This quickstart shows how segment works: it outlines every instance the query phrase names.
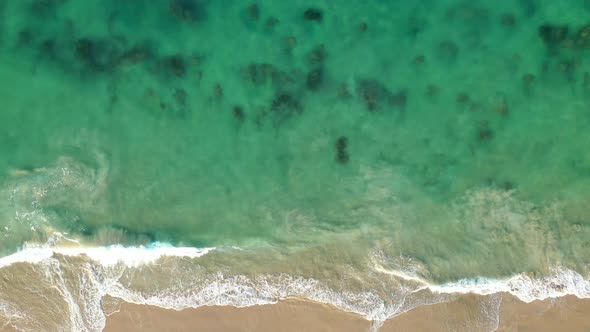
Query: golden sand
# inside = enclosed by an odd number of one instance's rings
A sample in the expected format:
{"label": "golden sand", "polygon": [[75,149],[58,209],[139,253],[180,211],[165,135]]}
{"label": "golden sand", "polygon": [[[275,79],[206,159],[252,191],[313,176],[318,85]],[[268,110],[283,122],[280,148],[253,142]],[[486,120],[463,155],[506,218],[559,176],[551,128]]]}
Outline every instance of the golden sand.
{"label": "golden sand", "polygon": [[[263,305],[241,308],[223,306],[203,307],[178,311],[143,305],[122,303],[119,311],[109,316],[104,332],[163,331],[186,332],[190,331],[227,332],[315,331],[320,332],[336,331],[345,332],[370,331],[371,323],[359,315],[343,312],[331,306],[300,299],[287,299],[275,304]],[[498,318],[498,331],[590,331],[590,299],[582,300],[572,296],[555,299],[525,303],[508,294],[502,294],[498,314],[492,315]],[[483,326],[489,326],[489,321],[482,325],[481,304],[489,302],[490,297],[475,295],[464,295],[451,302],[422,306],[386,321],[379,331],[384,332],[415,331],[477,331]]]}

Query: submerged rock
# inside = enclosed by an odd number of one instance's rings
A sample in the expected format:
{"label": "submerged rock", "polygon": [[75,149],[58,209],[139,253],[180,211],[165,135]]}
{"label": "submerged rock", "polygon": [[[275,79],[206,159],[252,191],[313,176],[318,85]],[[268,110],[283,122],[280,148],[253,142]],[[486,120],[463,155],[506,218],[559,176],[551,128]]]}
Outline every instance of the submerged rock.
{"label": "submerged rock", "polygon": [[55,17],[60,6],[67,2],[69,0],[33,0],[30,5],[30,10],[33,15],[41,17]]}
{"label": "submerged rock", "polygon": [[303,15],[305,20],[309,21],[313,21],[320,22],[323,20],[323,13],[321,10],[314,8],[309,8],[305,10],[304,15]]}
{"label": "submerged rock", "polygon": [[478,137],[479,141],[487,141],[491,140],[494,136],[494,134],[492,130],[487,122],[482,122],[479,127],[478,132]]}
{"label": "submerged rock", "polygon": [[202,1],[196,0],[172,0],[169,5],[169,10],[172,15],[176,18],[182,21],[186,22],[190,22],[201,21],[205,19],[205,9],[204,5]]}
{"label": "submerged rock", "polygon": [[267,19],[264,24],[265,28],[269,30],[274,30],[274,29],[280,22],[278,19],[274,17],[271,17]]}
{"label": "submerged rock", "polygon": [[186,106],[187,97],[187,93],[184,89],[180,88],[177,88],[174,93],[174,98],[179,105],[184,107],[185,106]]}
{"label": "submerged rock", "polygon": [[554,47],[559,46],[568,38],[569,32],[569,28],[567,25],[563,25],[543,24],[538,29],[538,33],[541,38],[545,44],[549,47]]}
{"label": "submerged rock", "polygon": [[178,77],[184,77],[186,73],[187,69],[187,65],[184,58],[180,55],[175,55],[167,56],[161,59],[160,64],[166,74],[172,75]]}
{"label": "submerged rock", "polygon": [[245,113],[242,107],[238,105],[237,105],[232,108],[232,114],[235,119],[241,122],[245,119]]}
{"label": "submerged rock", "polygon": [[320,88],[322,84],[324,79],[324,74],[323,69],[322,67],[311,70],[307,75],[306,78],[306,87],[311,91],[316,91]]}
{"label": "submerged rock", "polygon": [[279,92],[273,99],[270,106],[270,112],[274,118],[273,120],[275,125],[280,125],[285,121],[291,118],[295,115],[299,114],[303,112],[303,107],[301,103],[292,93],[288,92]]}
{"label": "submerged rock", "polygon": [[262,85],[266,84],[270,80],[271,80],[276,71],[276,70],[272,64],[264,63],[252,63],[246,67],[241,70],[243,77],[255,85]]}
{"label": "submerged rock", "polygon": [[323,64],[327,56],[326,50],[324,44],[320,44],[310,51],[307,56],[307,60],[309,64],[314,65],[319,65]]}
{"label": "submerged rock", "polygon": [[258,5],[258,4],[255,3],[250,5],[246,8],[247,18],[253,21],[258,21],[260,18],[260,9]]}
{"label": "submerged rock", "polygon": [[277,95],[272,101],[270,109],[272,112],[289,115],[302,112],[303,108],[299,100],[294,97],[291,93],[286,92],[282,92]]}
{"label": "submerged rock", "polygon": [[459,49],[456,43],[450,40],[445,40],[441,42],[440,42],[438,46],[437,53],[439,57],[440,58],[445,61],[450,62],[451,62],[455,61],[459,53]]}
{"label": "submerged rock", "polygon": [[137,44],[128,49],[123,52],[117,60],[118,64],[122,65],[127,64],[134,64],[142,62],[147,60],[153,58],[155,53],[154,51],[147,42]]}
{"label": "submerged rock", "polygon": [[367,79],[365,80],[358,80],[356,88],[356,92],[366,106],[368,111],[373,112],[377,111],[382,105],[399,107],[403,109],[406,105],[407,101],[407,93],[405,89],[403,89],[393,93],[384,85],[376,80]]}
{"label": "submerged rock", "polygon": [[516,25],[516,20],[515,16],[509,13],[504,13],[506,14],[502,14],[500,18],[500,23],[506,28],[514,28]]}
{"label": "submerged rock", "polygon": [[590,93],[590,73],[588,72],[584,72],[583,77],[582,83],[584,91],[586,94]]}
{"label": "submerged rock", "polygon": [[349,159],[349,155],[347,151],[348,143],[348,138],[345,136],[340,136],[336,141],[335,147],[336,149],[336,159],[340,164],[344,164],[348,163]]}
{"label": "submerged rock", "polygon": [[122,53],[123,43],[110,39],[85,37],[77,39],[74,45],[74,53],[75,57],[82,65],[86,69],[98,72],[108,71],[115,68]]}
{"label": "submerged rock", "polygon": [[375,80],[360,80],[357,82],[357,86],[356,90],[357,94],[362,100],[365,104],[368,110],[372,112],[377,110],[380,104],[387,99],[388,99],[391,94],[387,88],[381,83]]}

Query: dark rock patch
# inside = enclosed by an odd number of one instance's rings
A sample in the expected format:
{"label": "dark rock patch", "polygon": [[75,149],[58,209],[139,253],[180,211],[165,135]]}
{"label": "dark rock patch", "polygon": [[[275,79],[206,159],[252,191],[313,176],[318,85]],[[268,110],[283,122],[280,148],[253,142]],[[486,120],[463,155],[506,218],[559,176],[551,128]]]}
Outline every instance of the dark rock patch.
{"label": "dark rock patch", "polygon": [[177,104],[183,107],[186,106],[187,98],[187,93],[184,89],[180,88],[177,88],[174,93],[174,99],[176,100]]}
{"label": "dark rock patch", "polygon": [[410,38],[415,38],[425,30],[425,24],[424,20],[421,19],[416,17],[411,17],[408,21],[407,26],[407,30],[408,36],[412,37]]}
{"label": "dark rock patch", "polygon": [[527,94],[528,95],[532,93],[533,89],[534,88],[536,79],[534,75],[529,73],[530,74],[527,74],[523,75],[522,79],[523,89],[526,95]]}
{"label": "dark rock patch", "polygon": [[379,82],[375,80],[360,80],[357,84],[357,93],[365,104],[368,110],[372,112],[377,110],[379,106],[390,94],[389,90],[385,86]]}
{"label": "dark rock patch", "polygon": [[470,96],[466,93],[462,92],[458,94],[457,95],[455,99],[456,99],[456,103],[460,105],[465,105],[469,103],[470,101]]}
{"label": "dark rock patch", "polygon": [[155,57],[155,52],[150,45],[146,42],[144,42],[133,46],[123,52],[117,60],[118,65],[135,64],[143,62],[151,59]]}
{"label": "dark rock patch", "polygon": [[412,60],[412,64],[416,66],[420,66],[424,64],[426,61],[426,57],[423,55],[418,55]]}
{"label": "dark rock patch", "polygon": [[501,188],[504,190],[509,191],[513,189],[514,189],[515,186],[513,182],[511,181],[505,181],[501,184]]}
{"label": "dark rock patch", "polygon": [[505,95],[500,93],[495,97],[495,99],[492,106],[493,111],[494,111],[500,115],[505,116],[509,115],[509,108],[508,101]]}
{"label": "dark rock patch", "polygon": [[450,62],[451,62],[455,61],[459,53],[459,49],[456,43],[452,41],[448,40],[443,40],[445,41],[440,42],[437,49],[437,53],[439,57],[440,58],[445,61]]}
{"label": "dark rock patch", "polygon": [[307,56],[307,60],[310,65],[319,65],[323,64],[326,59],[327,55],[326,49],[324,45],[320,44],[310,51]]}
{"label": "dark rock patch", "polygon": [[306,87],[311,91],[316,91],[321,87],[324,80],[324,71],[322,67],[311,70],[307,73],[306,78]]}
{"label": "dark rock patch", "polygon": [[537,1],[533,0],[519,0],[518,3],[523,13],[526,17],[530,17],[534,15],[537,11]]}
{"label": "dark rock patch", "polygon": [[183,56],[176,54],[177,55],[166,56],[160,60],[160,65],[163,70],[165,74],[176,77],[181,78],[185,76],[187,71],[187,65],[185,60]]}
{"label": "dark rock patch", "polygon": [[358,28],[357,28],[359,32],[363,33],[367,31],[368,29],[368,24],[365,22],[363,22],[359,24]]}
{"label": "dark rock patch", "polygon": [[407,92],[404,88],[392,94],[389,99],[389,103],[392,105],[403,109],[406,106],[408,97],[407,96]]}
{"label": "dark rock patch", "polygon": [[16,46],[19,47],[27,47],[33,44],[37,38],[37,32],[33,30],[33,29],[29,27],[25,27],[18,32],[16,40]]}
{"label": "dark rock patch", "polygon": [[87,69],[92,71],[101,72],[113,70],[117,63],[118,59],[122,53],[123,43],[113,39],[106,39],[85,37],[77,40],[74,44],[74,53],[75,57],[82,65],[84,69]]}
{"label": "dark rock patch", "polygon": [[291,75],[285,72],[280,70],[271,64],[265,63],[253,63],[241,69],[242,78],[256,86],[263,86],[270,82],[275,91],[282,91],[290,89],[293,85],[295,81]]}
{"label": "dark rock patch", "polygon": [[431,98],[436,96],[439,94],[440,90],[439,86],[438,86],[434,84],[429,84],[426,88],[426,95]]}
{"label": "dark rock patch", "polygon": [[285,121],[291,118],[295,115],[299,114],[303,112],[303,107],[300,101],[292,94],[288,92],[279,92],[273,99],[270,106],[270,111],[274,117],[274,121],[275,125],[281,125]]}
{"label": "dark rock patch", "polygon": [[256,4],[250,4],[246,9],[247,18],[252,21],[258,21],[260,18],[260,9],[258,5]]}
{"label": "dark rock patch", "polygon": [[67,0],[33,0],[30,5],[30,12],[34,15],[39,17],[48,18],[55,18],[60,6],[67,2]]}
{"label": "dark rock patch", "polygon": [[500,20],[501,25],[506,28],[514,28],[516,25],[516,19],[514,15],[507,13],[501,15]]}
{"label": "dark rock patch", "polygon": [[242,76],[247,80],[255,85],[264,85],[270,80],[271,80],[276,71],[272,64],[262,63],[253,63],[242,69]]}
{"label": "dark rock patch", "polygon": [[55,60],[58,56],[58,47],[57,43],[54,39],[48,38],[43,40],[39,43],[38,50],[39,55],[47,59]]}
{"label": "dark rock patch", "polygon": [[323,18],[323,13],[321,10],[314,8],[309,8],[307,9],[306,9],[303,15],[304,19],[308,21],[322,22]]}
{"label": "dark rock patch", "polygon": [[564,42],[568,39],[569,32],[569,28],[567,25],[563,25],[543,24],[538,29],[538,33],[541,38],[547,47],[558,47]]}
{"label": "dark rock patch", "polygon": [[577,30],[573,38],[575,47],[582,48],[586,48],[590,47],[590,24],[586,24]]}
{"label": "dark rock patch", "polygon": [[584,72],[582,82],[584,93],[589,94],[590,94],[590,73],[588,72]]}
{"label": "dark rock patch", "polygon": [[277,18],[273,17],[269,17],[265,22],[264,25],[267,30],[274,30],[274,29],[280,22]]}
{"label": "dark rock patch", "polygon": [[481,24],[487,20],[489,14],[487,9],[478,6],[470,1],[466,1],[464,2],[460,2],[452,6],[448,9],[446,13],[446,17],[452,21],[465,24]]}
{"label": "dark rock patch", "polygon": [[294,50],[298,43],[296,37],[292,36],[291,36],[284,38],[284,49],[287,53],[291,53]]}
{"label": "dark rock patch", "polygon": [[478,140],[482,142],[489,141],[494,137],[494,134],[492,130],[487,122],[482,122],[484,123],[481,123],[478,129]]}
{"label": "dark rock patch", "polygon": [[205,7],[201,0],[172,0],[169,4],[169,12],[177,19],[184,22],[192,22],[203,21],[206,17]]}
{"label": "dark rock patch", "polygon": [[357,83],[356,92],[366,106],[368,111],[373,112],[377,111],[381,106],[395,106],[403,109],[406,105],[407,101],[407,91],[403,89],[393,93],[383,84],[375,80],[368,79],[366,80],[359,80]]}
{"label": "dark rock patch", "polygon": [[590,24],[586,24],[574,30],[565,24],[555,24],[545,23],[538,27],[538,34],[541,39],[547,48],[555,53],[557,51],[561,49],[572,49],[578,51],[583,51],[590,48]]}
{"label": "dark rock patch", "polygon": [[223,99],[224,93],[222,86],[218,83],[216,83],[213,87],[213,97],[215,100],[219,100]]}
{"label": "dark rock patch", "polygon": [[277,94],[271,104],[270,110],[275,113],[288,114],[298,113],[302,112],[303,108],[299,100],[290,93],[284,92]]}
{"label": "dark rock patch", "polygon": [[341,164],[345,164],[349,162],[350,159],[347,151],[348,143],[348,139],[346,136],[342,136],[337,139],[335,144],[336,152],[336,161]]}
{"label": "dark rock patch", "polygon": [[238,105],[237,105],[232,108],[232,114],[234,118],[240,122],[243,122],[245,118],[245,113],[242,107]]}

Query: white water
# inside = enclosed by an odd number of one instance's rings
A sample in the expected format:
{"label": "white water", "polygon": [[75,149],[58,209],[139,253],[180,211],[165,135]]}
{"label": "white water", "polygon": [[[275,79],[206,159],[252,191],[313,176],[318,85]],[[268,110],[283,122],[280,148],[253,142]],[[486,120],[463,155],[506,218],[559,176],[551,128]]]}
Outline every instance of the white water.
{"label": "white water", "polygon": [[[132,247],[114,246],[89,248],[77,247],[28,247],[12,255],[0,258],[0,269],[19,262],[35,264],[45,269],[68,303],[70,314],[69,327],[81,331],[99,331],[104,327],[105,317],[100,301],[106,294],[130,303],[143,304],[178,310],[206,305],[228,305],[240,307],[274,303],[287,297],[298,297],[329,304],[346,311],[357,313],[376,323],[375,328],[387,319],[404,313],[420,305],[445,301],[451,294],[474,293],[484,295],[507,292],[526,302],[571,295],[581,298],[590,298],[590,282],[580,274],[564,267],[556,268],[550,274],[540,278],[534,278],[521,274],[501,280],[483,278],[467,279],[440,285],[435,285],[409,271],[391,271],[375,263],[374,271],[391,279],[392,283],[401,279],[409,283],[407,289],[396,295],[401,298],[384,300],[373,291],[355,292],[331,289],[318,280],[298,276],[282,275],[262,275],[252,278],[240,275],[228,277],[218,273],[190,285],[180,285],[151,293],[139,292],[125,286],[119,279],[123,272],[114,272],[155,263],[164,256],[196,259],[210,252],[215,248],[173,247],[162,242],[147,246]],[[79,312],[79,306],[63,278],[63,272],[54,254],[73,256],[85,255],[95,263],[79,272],[82,281],[86,312]],[[426,289],[433,293],[432,299],[406,302],[412,295]]]}
{"label": "white water", "polygon": [[76,256],[85,255],[101,265],[106,267],[110,267],[115,265],[121,263],[128,267],[136,267],[145,264],[150,264],[165,256],[195,258],[206,254],[215,248],[174,247],[164,243],[155,243],[149,246],[126,247],[119,245],[115,245],[103,247],[74,247],[52,248],[44,246],[29,246],[11,255],[0,258],[0,268],[5,267],[18,262],[37,263],[52,257],[54,253],[69,256]]}

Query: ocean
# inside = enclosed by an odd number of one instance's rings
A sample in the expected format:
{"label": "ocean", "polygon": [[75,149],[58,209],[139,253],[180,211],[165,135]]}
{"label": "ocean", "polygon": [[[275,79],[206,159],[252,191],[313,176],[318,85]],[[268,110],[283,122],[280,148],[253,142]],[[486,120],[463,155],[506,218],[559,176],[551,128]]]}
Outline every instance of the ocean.
{"label": "ocean", "polygon": [[[378,324],[418,306],[443,301],[465,292],[488,294],[510,292],[526,302],[569,294],[590,298],[589,266],[590,248],[590,62],[590,5],[589,1],[501,0],[348,1],[128,0],[0,0],[0,254],[0,325],[23,331],[102,331],[106,315],[116,307],[109,298],[176,309],[209,305],[245,306],[273,302],[286,297],[302,297],[361,314]],[[483,330],[493,331],[498,303],[491,301],[482,310]]]}

